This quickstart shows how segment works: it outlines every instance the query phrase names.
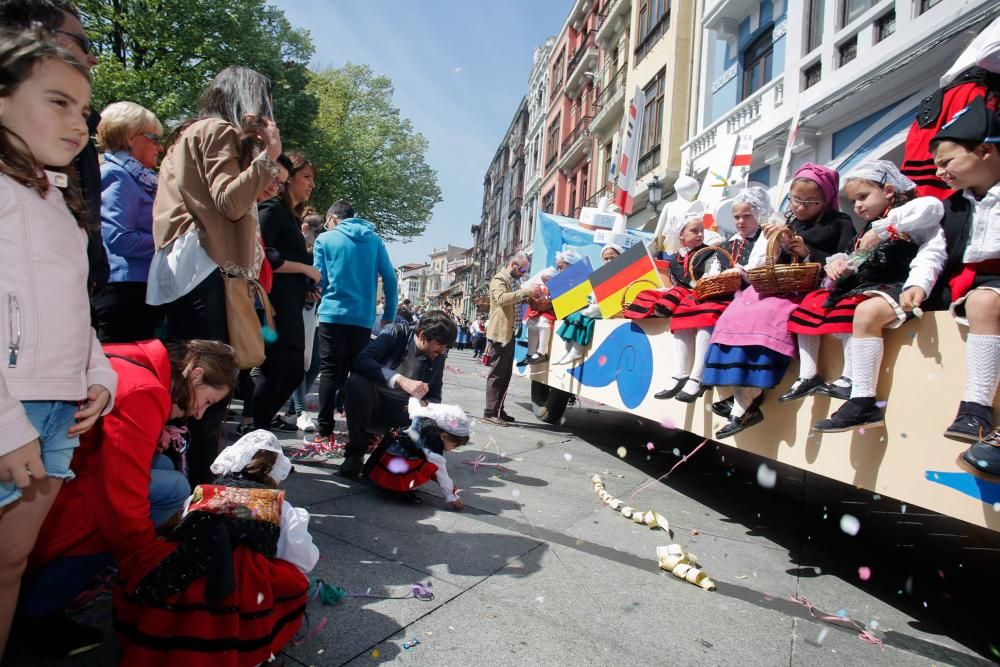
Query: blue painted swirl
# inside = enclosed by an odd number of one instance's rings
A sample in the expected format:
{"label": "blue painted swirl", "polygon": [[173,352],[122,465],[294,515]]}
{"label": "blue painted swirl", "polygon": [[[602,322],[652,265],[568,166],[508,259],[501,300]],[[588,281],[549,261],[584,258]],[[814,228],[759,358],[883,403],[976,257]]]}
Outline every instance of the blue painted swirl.
{"label": "blue painted swirl", "polygon": [[627,323],[618,327],[605,339],[597,349],[591,351],[585,361],[568,372],[584,386],[593,387],[603,387],[615,382],[623,405],[630,409],[640,405],[648,393],[651,384],[653,363],[651,346],[647,335],[636,323]]}
{"label": "blue painted swirl", "polygon": [[1000,501],[1000,483],[985,480],[967,472],[948,472],[927,470],[925,474],[925,480],[942,485],[991,505]]}

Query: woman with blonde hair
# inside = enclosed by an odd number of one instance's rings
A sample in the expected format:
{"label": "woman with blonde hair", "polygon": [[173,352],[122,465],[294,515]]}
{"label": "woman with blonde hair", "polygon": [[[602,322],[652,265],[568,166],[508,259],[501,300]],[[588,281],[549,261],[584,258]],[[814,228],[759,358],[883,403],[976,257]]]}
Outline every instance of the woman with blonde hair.
{"label": "woman with blonde hair", "polygon": [[161,142],[163,127],[152,111],[132,102],[124,101],[111,104],[103,110],[97,132],[98,145],[103,152],[101,171],[101,228],[111,270],[109,282],[93,296],[95,327],[102,342],[130,342],[152,338],[159,319],[159,309],[146,304],[146,287],[150,264],[155,250],[153,236],[153,202],[157,191],[158,177],[155,169],[163,150]]}

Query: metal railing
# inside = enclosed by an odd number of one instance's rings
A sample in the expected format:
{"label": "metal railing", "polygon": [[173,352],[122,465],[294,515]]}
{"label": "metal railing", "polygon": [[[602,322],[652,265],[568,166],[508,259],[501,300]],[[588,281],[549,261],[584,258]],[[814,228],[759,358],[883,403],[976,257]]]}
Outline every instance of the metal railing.
{"label": "metal railing", "polygon": [[572,148],[579,141],[585,137],[589,137],[591,133],[590,128],[590,123],[594,117],[588,115],[582,117],[572,131],[562,143],[562,153],[564,154]]}
{"label": "metal railing", "polygon": [[571,74],[583,58],[589,48],[596,48],[596,30],[592,30],[587,32],[584,40],[574,53],[567,66],[567,78]]}
{"label": "metal railing", "polygon": [[619,68],[606,83],[600,83],[601,87],[595,98],[594,106],[595,108],[595,113],[603,109],[615,96],[620,91],[625,87],[628,63],[627,62]]}

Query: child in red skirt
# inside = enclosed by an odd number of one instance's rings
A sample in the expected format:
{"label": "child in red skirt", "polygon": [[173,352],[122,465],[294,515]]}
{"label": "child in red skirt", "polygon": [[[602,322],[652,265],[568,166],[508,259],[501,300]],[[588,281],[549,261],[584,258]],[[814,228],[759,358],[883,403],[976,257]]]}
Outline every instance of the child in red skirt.
{"label": "child in red skirt", "polygon": [[[548,353],[555,316],[550,304],[546,310],[538,310],[535,300],[531,300],[525,315],[528,348],[526,357],[516,364],[520,367],[532,364],[542,363],[548,360]],[[580,255],[575,251],[571,249],[556,253],[555,267],[548,267],[526,281],[523,287],[544,287],[545,283],[568,266],[580,260]]]}
{"label": "child in red skirt", "polygon": [[671,317],[670,329],[675,345],[675,370],[672,386],[654,394],[657,399],[675,398],[686,403],[694,402],[703,392],[700,382],[712,329],[732,297],[728,296],[701,301],[694,290],[696,278],[712,272],[717,259],[716,253],[703,253],[695,258],[698,252],[709,247],[705,242],[704,209],[700,202],[695,202],[684,216],[668,222],[673,227],[667,231],[665,242],[668,252],[675,252],[668,266],[669,275],[674,285],[660,298],[655,307],[658,315]]}
{"label": "child in red skirt", "polygon": [[411,502],[421,502],[414,490],[433,479],[440,486],[446,501],[456,510],[461,510],[465,505],[458,495],[458,490],[447,473],[447,462],[443,454],[467,443],[471,434],[471,419],[458,405],[432,404],[422,405],[418,399],[410,398],[408,410],[413,421],[407,430],[395,429],[386,436],[367,460],[364,470],[365,476],[378,487],[405,495]]}
{"label": "child in red skirt", "polygon": [[[839,380],[819,387],[816,392],[849,401],[828,419],[815,424],[814,431],[837,432],[882,424],[883,413],[875,404],[875,391],[883,348],[883,329],[901,327],[929,294],[944,264],[945,242],[939,223],[944,209],[935,197],[916,197],[916,186],[891,161],[875,160],[860,165],[845,176],[843,190],[866,225],[854,241],[854,254],[839,253],[827,259],[827,287],[808,294],[789,319],[788,330],[798,335],[800,348],[818,349],[818,335],[833,334],[844,344],[844,372]],[[818,377],[814,367],[812,377]]]}
{"label": "child in red skirt", "polygon": [[305,575],[316,565],[319,554],[308,532],[308,511],[290,506],[277,486],[288,474],[292,466],[272,433],[257,429],[221,452],[210,469],[219,476],[212,485],[199,485],[187,503],[183,519],[167,540],[156,540],[120,563],[120,577],[114,591],[114,622],[122,647],[122,665],[183,665],[187,667],[251,666],[266,663],[291,640],[301,624],[307,601],[308,581]]}

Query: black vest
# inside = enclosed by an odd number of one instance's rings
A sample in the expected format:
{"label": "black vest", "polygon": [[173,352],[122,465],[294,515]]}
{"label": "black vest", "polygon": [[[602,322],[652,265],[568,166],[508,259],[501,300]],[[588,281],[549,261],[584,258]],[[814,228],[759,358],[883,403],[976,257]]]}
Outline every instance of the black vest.
{"label": "black vest", "polygon": [[941,224],[945,234],[947,255],[945,265],[924,307],[925,310],[947,310],[952,300],[949,280],[964,264],[963,257],[968,244],[972,226],[973,214],[973,207],[962,191],[958,191],[943,201],[944,213]]}

